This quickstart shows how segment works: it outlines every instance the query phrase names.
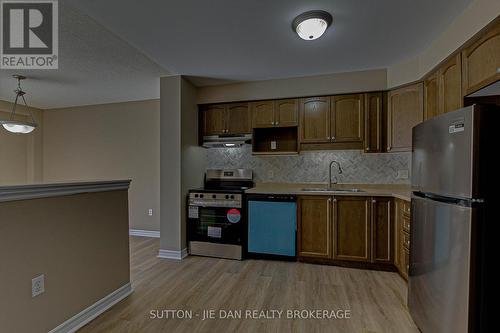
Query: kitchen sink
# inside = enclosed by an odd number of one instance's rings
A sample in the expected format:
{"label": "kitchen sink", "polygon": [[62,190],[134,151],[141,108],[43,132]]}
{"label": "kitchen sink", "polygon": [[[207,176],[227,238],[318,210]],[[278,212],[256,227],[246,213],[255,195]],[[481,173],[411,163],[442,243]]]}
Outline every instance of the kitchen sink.
{"label": "kitchen sink", "polygon": [[355,188],[304,188],[300,190],[302,191],[309,192],[342,192],[353,193],[364,192],[363,190]]}

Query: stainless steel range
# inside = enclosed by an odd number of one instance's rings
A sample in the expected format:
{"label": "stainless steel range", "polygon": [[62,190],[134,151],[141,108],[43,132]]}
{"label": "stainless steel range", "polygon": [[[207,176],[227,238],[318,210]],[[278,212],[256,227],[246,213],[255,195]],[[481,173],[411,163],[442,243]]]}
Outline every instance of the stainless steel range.
{"label": "stainless steel range", "polygon": [[252,170],[245,169],[217,170],[207,170],[205,177],[205,185],[203,189],[189,190],[187,231],[190,253],[192,255],[208,256],[242,260],[246,245],[246,206],[244,198],[244,191],[254,186]]}

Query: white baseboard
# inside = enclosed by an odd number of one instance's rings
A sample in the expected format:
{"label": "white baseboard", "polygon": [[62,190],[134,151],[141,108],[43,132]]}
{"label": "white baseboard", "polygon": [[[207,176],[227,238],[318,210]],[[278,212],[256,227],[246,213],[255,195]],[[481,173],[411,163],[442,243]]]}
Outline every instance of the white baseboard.
{"label": "white baseboard", "polygon": [[187,257],[188,253],[187,248],[182,249],[184,250],[178,251],[168,250],[164,250],[160,249],[159,251],[158,258],[168,259],[181,260]]}
{"label": "white baseboard", "polygon": [[130,229],[129,231],[129,235],[131,236],[148,237],[159,238],[160,236],[160,231],[141,230],[139,229]]}
{"label": "white baseboard", "polygon": [[130,283],[127,284],[118,289],[113,292],[82,311],[47,333],[71,333],[75,332],[82,327],[119,302],[131,294],[133,290]]}

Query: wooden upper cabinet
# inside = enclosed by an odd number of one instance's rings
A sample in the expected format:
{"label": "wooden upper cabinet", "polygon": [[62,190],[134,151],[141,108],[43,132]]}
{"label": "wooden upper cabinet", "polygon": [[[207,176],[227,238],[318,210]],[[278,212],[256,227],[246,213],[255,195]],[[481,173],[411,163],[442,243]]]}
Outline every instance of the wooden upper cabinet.
{"label": "wooden upper cabinet", "polygon": [[298,126],[298,113],[299,115],[298,99],[285,99],[283,100],[279,100],[275,101],[275,105],[274,109],[275,115],[275,125],[281,127],[287,127]]}
{"label": "wooden upper cabinet", "polygon": [[387,151],[395,152],[402,151],[411,151],[412,145],[412,128],[416,125],[423,121],[423,85],[419,83],[388,92],[387,137]]}
{"label": "wooden upper cabinet", "polygon": [[298,221],[297,225],[298,257],[326,258],[325,259],[331,258],[332,254],[332,215],[331,211],[332,205],[332,198],[328,196],[300,196],[298,199]]}
{"label": "wooden upper cabinet", "polygon": [[300,128],[301,136],[301,142],[306,143],[313,143],[330,142],[330,97],[316,97],[314,98],[300,99],[300,104],[301,130]]}
{"label": "wooden upper cabinet", "polygon": [[250,103],[251,110],[252,116],[252,128],[266,128],[274,126],[275,118],[275,101],[270,100],[268,101],[259,101]]}
{"label": "wooden upper cabinet", "polygon": [[439,79],[440,113],[444,113],[456,110],[463,106],[462,90],[461,86],[462,80],[461,55],[459,54],[440,67],[439,72]]}
{"label": "wooden upper cabinet", "polygon": [[253,102],[250,104],[252,115],[252,127],[255,128],[284,127],[289,127],[298,126],[298,99],[286,99],[284,100],[280,100],[272,101],[274,100]]}
{"label": "wooden upper cabinet", "polygon": [[377,153],[382,152],[383,148],[382,143],[383,133],[383,121],[384,117],[383,104],[383,93],[369,93],[364,96],[365,102],[365,126],[364,124],[365,132],[365,143],[364,147],[366,152],[370,152]]}
{"label": "wooden upper cabinet", "polygon": [[247,134],[252,132],[251,127],[251,115],[249,109],[248,103],[235,103],[227,105],[226,128],[226,133],[233,134]]}
{"label": "wooden upper cabinet", "polygon": [[207,105],[203,110],[203,135],[215,135],[224,134],[226,130],[226,105]]}
{"label": "wooden upper cabinet", "polygon": [[495,25],[475,42],[463,50],[462,55],[463,95],[467,95],[476,91],[496,81],[500,80],[500,21]]}
{"label": "wooden upper cabinet", "polygon": [[333,242],[334,252],[334,259],[339,260],[360,261],[369,262],[371,259],[371,228],[370,213],[371,198],[367,197],[353,196],[339,196],[334,198],[333,210],[334,232]]}
{"label": "wooden upper cabinet", "polygon": [[372,262],[379,263],[393,263],[394,251],[393,247],[394,243],[394,238],[393,233],[394,229],[392,215],[392,198],[386,198],[374,197],[372,200],[372,210],[371,214],[372,222]]}
{"label": "wooden upper cabinet", "polygon": [[426,78],[423,84],[424,90],[424,119],[430,119],[440,114],[439,99],[439,92],[438,73],[436,72]]}
{"label": "wooden upper cabinet", "polygon": [[343,95],[331,97],[331,114],[330,119],[331,123],[330,128],[330,134],[332,142],[363,142],[364,134],[364,98],[363,94],[354,94],[352,95]]}

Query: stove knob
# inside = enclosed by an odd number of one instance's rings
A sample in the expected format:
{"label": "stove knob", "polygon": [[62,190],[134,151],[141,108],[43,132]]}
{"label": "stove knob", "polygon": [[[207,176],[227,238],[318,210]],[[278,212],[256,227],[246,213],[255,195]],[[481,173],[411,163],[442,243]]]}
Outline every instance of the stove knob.
{"label": "stove knob", "polygon": [[199,197],[202,198],[205,196],[202,194],[200,194]]}
{"label": "stove knob", "polygon": [[233,199],[236,197],[233,195],[231,195],[230,198]]}
{"label": "stove knob", "polygon": [[216,199],[216,195],[215,194],[211,196],[213,197],[211,198]]}
{"label": "stove knob", "polygon": [[229,195],[226,195],[225,198],[228,199],[229,199]]}
{"label": "stove knob", "polygon": [[194,197],[197,198],[200,196],[197,194],[195,194]]}

